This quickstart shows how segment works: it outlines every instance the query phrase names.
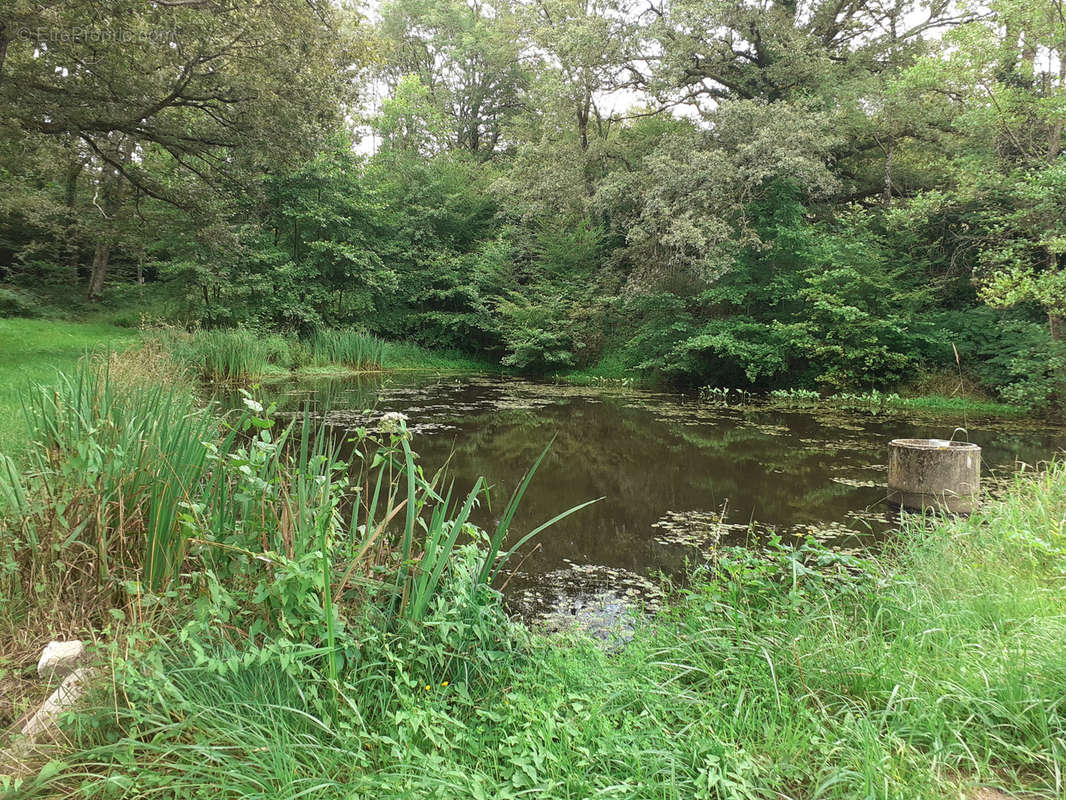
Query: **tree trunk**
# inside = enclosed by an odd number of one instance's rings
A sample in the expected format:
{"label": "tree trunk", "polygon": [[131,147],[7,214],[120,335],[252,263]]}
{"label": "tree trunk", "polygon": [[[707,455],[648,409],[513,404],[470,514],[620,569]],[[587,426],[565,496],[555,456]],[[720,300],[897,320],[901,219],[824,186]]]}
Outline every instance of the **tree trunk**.
{"label": "tree trunk", "polygon": [[892,165],[895,146],[895,140],[891,137],[885,150],[885,161],[882,198],[882,203],[886,208],[892,203]]}
{"label": "tree trunk", "polygon": [[79,243],[78,239],[76,202],[77,196],[77,186],[80,175],[84,167],[84,162],[79,159],[75,159],[71,162],[66,175],[65,201],[67,217],[65,236],[66,261],[71,271],[72,282],[75,287],[80,283],[79,268]]}
{"label": "tree trunk", "polygon": [[4,61],[5,63],[10,33],[9,33],[7,23],[3,22],[0,22],[0,79],[2,79]]}
{"label": "tree trunk", "polygon": [[88,299],[94,301],[99,300],[102,294],[108,267],[111,247],[109,243],[101,241],[97,244],[95,249],[88,291]]}
{"label": "tree trunk", "polygon": [[1063,341],[1066,337],[1066,316],[1049,311],[1048,316],[1050,333],[1053,341]]}
{"label": "tree trunk", "polygon": [[[110,258],[113,247],[120,242],[120,231],[116,219],[124,201],[125,191],[124,179],[117,169],[104,165],[99,191],[102,196],[102,207],[97,206],[106,221],[97,235],[87,295],[89,300],[99,300],[103,292]],[[109,138],[109,144],[113,149],[113,157],[117,163],[127,163],[133,151],[133,141],[126,138]]]}
{"label": "tree trunk", "polygon": [[578,129],[580,145],[583,152],[588,150],[588,127],[591,109],[591,94],[586,93],[585,97],[576,110],[576,118]]}
{"label": "tree trunk", "polygon": [[[1053,162],[1062,150],[1062,145],[1064,129],[1064,116],[1060,114],[1050,128],[1049,135],[1048,160]],[[1060,90],[1066,83],[1066,41],[1059,46],[1059,84]]]}

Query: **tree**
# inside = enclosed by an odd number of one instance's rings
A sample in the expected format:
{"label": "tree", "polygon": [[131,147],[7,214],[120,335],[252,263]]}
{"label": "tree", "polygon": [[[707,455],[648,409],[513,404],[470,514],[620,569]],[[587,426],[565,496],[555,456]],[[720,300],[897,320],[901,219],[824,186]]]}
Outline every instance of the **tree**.
{"label": "tree", "polygon": [[644,64],[637,62],[630,64],[635,83],[664,98],[682,96],[693,100],[758,99],[774,102],[813,92],[829,95],[870,70],[891,69],[906,52],[928,32],[972,18],[968,13],[952,14],[949,0],[921,4],[908,0],[856,0],[847,3],[836,0],[818,0],[805,7],[793,0],[764,0],[760,2],[736,2],[732,0],[663,0],[649,4],[647,18],[655,56]]}
{"label": "tree", "polygon": [[701,283],[712,282],[730,267],[737,253],[760,242],[757,231],[749,224],[748,209],[774,181],[785,180],[800,186],[809,197],[826,196],[837,184],[826,163],[835,141],[823,114],[789,104],[768,105],[754,100],[722,103],[713,115],[714,128],[704,131],[695,129],[663,135],[655,151],[644,158],[638,169],[613,171],[605,180],[597,196],[617,228],[625,234],[630,263],[638,265],[638,280],[645,284],[669,274],[683,273]]}
{"label": "tree", "polygon": [[[953,124],[958,134],[953,155],[954,186],[935,204],[917,203],[912,206],[917,213],[945,213],[946,208],[968,207],[971,227],[965,245],[973,254],[974,279],[981,285],[983,298],[993,306],[1008,307],[1023,303],[1037,304],[1046,313],[1050,335],[1057,340],[1063,338],[1066,309],[1066,278],[1061,261],[1066,248],[1066,224],[1060,211],[1066,201],[1066,158],[1063,154],[1063,126],[1066,119],[1066,23],[1055,2],[1019,3],[1009,0],[992,5],[996,18],[962,27],[947,39],[945,54],[925,59],[909,70],[906,79],[912,90],[953,98]],[[1050,67],[1040,70],[1038,58]]]}
{"label": "tree", "polygon": [[[507,1],[466,3],[458,0],[390,0],[382,6],[379,33],[387,44],[382,75],[396,100],[396,92],[410,90],[410,75],[430,93],[419,102],[431,101],[450,121],[450,145],[486,159],[501,147],[505,121],[519,109],[521,91],[527,80],[520,39],[514,26],[512,10]],[[438,112],[433,110],[427,116],[434,117]]]}
{"label": "tree", "polygon": [[[364,54],[356,45],[350,16],[332,4],[291,0],[265,0],[237,5],[215,0],[122,0],[102,5],[85,0],[57,3],[17,0],[13,14],[0,31],[0,131],[6,136],[54,139],[78,143],[94,167],[83,174],[92,181],[101,220],[116,220],[129,197],[144,196],[189,210],[204,208],[198,198],[205,192],[221,195],[242,191],[250,178],[266,167],[312,151],[323,132],[337,126],[354,89],[355,70]],[[88,292],[95,297],[102,288],[117,232],[99,225]],[[162,175],[152,169],[165,160]]]}

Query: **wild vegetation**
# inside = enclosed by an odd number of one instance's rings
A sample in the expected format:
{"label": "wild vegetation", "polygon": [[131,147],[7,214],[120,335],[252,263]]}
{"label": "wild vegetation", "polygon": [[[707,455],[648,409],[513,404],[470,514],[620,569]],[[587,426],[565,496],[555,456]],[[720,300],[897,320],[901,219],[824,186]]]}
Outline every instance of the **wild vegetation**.
{"label": "wild vegetation", "polygon": [[[272,0],[257,13],[206,0],[180,4],[132,0],[118,5],[17,3],[0,29],[0,313],[27,315],[90,308],[124,321],[162,321],[186,327],[250,329],[263,349],[277,332],[312,340],[338,328],[463,353],[530,373],[566,372],[762,390],[915,391],[915,376],[962,371],[968,384],[999,401],[1041,410],[1061,401],[1066,383],[1062,260],[1064,24],[1054,2],[999,0],[986,4],[881,2],[740,5],[712,0],[676,0],[644,7],[624,0],[462,3],[389,0],[370,19],[337,4]],[[206,366],[225,375],[240,364]]]}
{"label": "wild vegetation", "polygon": [[[422,465],[402,414],[338,435],[308,411],[282,418],[252,384],[296,372],[487,368],[627,387],[642,379],[702,389],[703,404],[751,397],[786,407],[1057,413],[1066,401],[1066,23],[1058,0],[733,2],[729,0],[386,0],[368,10],[326,0],[64,0],[12,0],[0,16],[0,729],[10,727],[36,699],[23,683],[42,644],[55,635],[89,640],[98,682],[55,741],[10,754],[0,733],[0,795],[18,797],[345,797],[966,798],[989,785],[1027,797],[1063,797],[1066,738],[1066,465],[1052,462],[967,519],[907,519],[878,552],[854,557],[815,543],[715,549],[614,652],[577,633],[550,637],[511,620],[494,581],[516,549],[582,505],[508,534],[540,460],[514,488],[479,478],[468,492]],[[244,398],[242,412],[225,414],[202,400],[220,384]],[[486,531],[471,522],[480,506],[494,512]]]}
{"label": "wild vegetation", "polygon": [[146,374],[117,358],[108,365],[88,365],[33,400],[40,448],[32,469],[0,468],[4,624],[25,629],[29,615],[77,609],[77,626],[97,626],[98,650],[114,677],[67,726],[69,741],[38,753],[40,771],[2,780],[21,797],[71,796],[105,790],[116,796],[353,796],[518,797],[532,792],[561,797],[948,797],[985,785],[1060,797],[1066,732],[1062,569],[1066,568],[1066,471],[1061,464],[1018,479],[1010,496],[967,519],[907,525],[881,555],[857,559],[816,545],[720,550],[713,565],[673,591],[668,610],[642,623],[626,648],[610,654],[578,635],[563,646],[510,621],[488,581],[501,564],[501,542],[533,469],[501,511],[495,532],[477,532],[467,521],[483,487],[454,498],[440,477],[422,473],[400,418],[376,439],[361,439],[354,463],[338,461],[334,442],[307,422],[283,428],[250,396],[240,419],[221,420],[191,406],[181,387],[131,390]]}
{"label": "wild vegetation", "polygon": [[34,384],[53,385],[61,371],[69,372],[89,350],[109,347],[122,348],[132,340],[132,332],[104,323],[73,323],[50,320],[0,319],[0,402],[0,453],[13,454],[26,446],[28,438],[22,406],[22,394]]}

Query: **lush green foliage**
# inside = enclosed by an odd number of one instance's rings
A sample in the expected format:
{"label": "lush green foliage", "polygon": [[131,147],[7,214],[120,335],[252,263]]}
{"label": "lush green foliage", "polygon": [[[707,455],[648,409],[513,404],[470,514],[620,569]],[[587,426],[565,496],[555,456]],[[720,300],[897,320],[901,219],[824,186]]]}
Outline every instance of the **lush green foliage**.
{"label": "lush green foliage", "polygon": [[262,336],[245,329],[199,331],[193,335],[182,332],[164,331],[159,335],[167,348],[181,362],[187,365],[198,375],[213,381],[244,381],[261,377],[272,371],[280,371],[293,362],[293,355],[289,340],[279,335]]}
{"label": "lush green foliage", "polygon": [[967,793],[981,783],[1046,797],[1060,795],[1066,677],[1059,654],[1066,641],[1060,580],[1066,552],[1066,470],[1059,464],[1042,475],[1020,479],[1011,496],[968,519],[909,526],[881,558],[858,560],[810,545],[794,550],[771,544],[764,553],[722,550],[713,572],[701,573],[620,652],[610,655],[580,637],[560,643],[521,632],[502,616],[497,597],[476,580],[483,557],[476,548],[461,551],[440,574],[439,588],[414,627],[382,625],[380,611],[365,605],[335,637],[347,660],[331,672],[321,634],[294,641],[300,625],[321,626],[320,609],[295,602],[308,596],[296,575],[281,569],[273,591],[293,600],[273,610],[281,635],[262,625],[245,635],[244,601],[214,582],[202,593],[175,638],[138,631],[132,643],[137,659],[115,661],[122,700],[116,708],[109,694],[98,715],[80,716],[72,730],[77,747],[55,768],[20,788],[26,797],[71,793],[104,781],[129,797],[159,790],[194,797],[207,786],[215,794],[353,796],[520,797],[532,792],[560,797],[743,797],[790,796],[921,798]]}
{"label": "lush green foliage", "polygon": [[[26,0],[0,35],[0,128],[9,134],[0,146],[0,313],[29,315],[81,285],[94,300],[191,328],[276,332],[308,340],[336,328],[458,352],[531,373],[582,372],[605,362],[620,376],[751,389],[797,388],[847,392],[906,388],[921,373],[954,371],[1010,404],[1047,409],[1066,397],[1066,233],[1060,212],[1066,193],[1063,139],[1064,23],[1054,3],[994,0],[985,13],[941,4],[815,1],[801,14],[790,0],[750,8],[719,0],[674,0],[645,7],[625,0],[460,3],[387,0],[374,24],[337,5],[274,0],[259,15],[213,4],[124,4],[101,16],[83,1],[64,4],[63,12]],[[87,20],[131,45],[96,50],[85,38],[57,34]],[[225,358],[202,369],[218,377],[278,361],[264,343],[245,366]],[[19,83],[32,87],[32,101],[11,94]],[[312,59],[284,46],[296,36]],[[157,32],[170,47],[151,46]]]}

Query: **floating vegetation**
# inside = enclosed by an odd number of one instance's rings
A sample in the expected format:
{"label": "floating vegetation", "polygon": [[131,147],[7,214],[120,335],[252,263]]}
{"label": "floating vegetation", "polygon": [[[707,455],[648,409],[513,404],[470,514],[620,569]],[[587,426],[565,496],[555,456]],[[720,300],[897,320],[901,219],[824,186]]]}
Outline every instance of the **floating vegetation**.
{"label": "floating vegetation", "polygon": [[855,488],[883,488],[884,484],[876,481],[868,480],[859,480],[842,477],[831,477],[832,482]]}
{"label": "floating vegetation", "polygon": [[[369,410],[338,410],[323,412],[308,412],[308,418],[315,422],[324,422],[328,427],[351,431],[363,430],[374,433],[389,433],[394,430],[398,416],[407,419],[406,414],[395,411]],[[413,434],[429,435],[457,429],[457,426],[441,422],[423,420],[416,418],[407,424],[406,429]],[[302,412],[278,412],[274,415],[280,419],[290,419],[303,416]]]}
{"label": "floating vegetation", "polygon": [[654,541],[667,546],[681,546],[694,548],[704,552],[718,545],[724,536],[730,533],[742,533],[751,530],[750,524],[728,523],[724,520],[724,506],[722,510],[710,512],[706,511],[668,511],[656,522],[651,526],[658,531],[653,535]]}
{"label": "floating vegetation", "polygon": [[640,613],[653,614],[660,608],[663,590],[656,581],[625,569],[601,565],[570,563],[566,568],[535,576],[536,584],[514,593],[508,600],[508,605],[530,624],[547,632],[581,631],[615,646],[623,644],[632,638]]}
{"label": "floating vegetation", "polygon": [[887,473],[887,464],[883,462],[879,463],[866,463],[847,467],[850,471],[859,472],[876,472]]}
{"label": "floating vegetation", "polygon": [[759,400],[758,396],[745,390],[729,387],[720,387],[706,386],[699,389],[698,396],[700,402],[712,405],[730,405],[747,404]]}
{"label": "floating vegetation", "polygon": [[898,516],[893,513],[886,504],[881,503],[866,509],[848,511],[845,515],[847,519],[860,523],[870,531],[875,529],[882,530],[898,524]]}
{"label": "floating vegetation", "polygon": [[852,541],[857,537],[869,536],[870,532],[857,530],[841,522],[835,521],[801,524],[790,527],[787,532],[789,536],[797,538],[810,538],[827,545],[831,546],[834,551],[851,554],[861,553],[863,549],[852,544],[844,544]]}

